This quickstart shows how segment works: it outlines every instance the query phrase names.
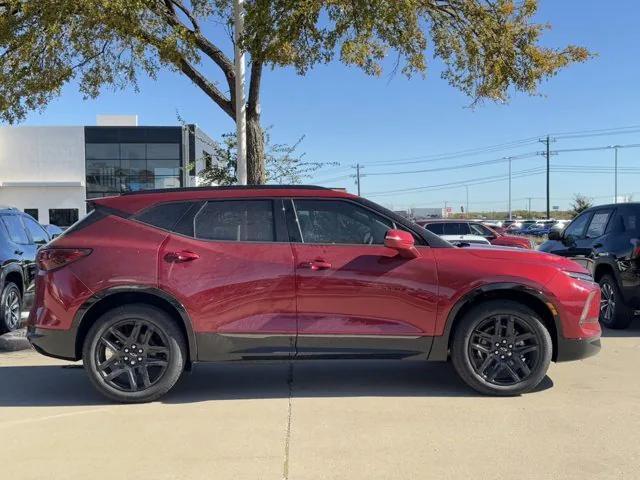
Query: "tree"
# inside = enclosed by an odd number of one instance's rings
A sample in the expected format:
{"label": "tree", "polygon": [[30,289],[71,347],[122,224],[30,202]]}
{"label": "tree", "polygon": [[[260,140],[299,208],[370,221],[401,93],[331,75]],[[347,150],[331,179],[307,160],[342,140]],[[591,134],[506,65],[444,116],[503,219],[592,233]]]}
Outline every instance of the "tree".
{"label": "tree", "polygon": [[[269,132],[265,131],[264,135],[266,147],[265,151],[266,181],[270,183],[281,184],[301,184],[304,180],[312,177],[315,172],[324,167],[340,165],[336,162],[328,162],[306,161],[303,154],[296,151],[305,137],[302,137],[292,145],[271,143]],[[221,144],[216,142],[210,145],[213,151],[212,157],[218,161],[197,172],[198,180],[201,185],[232,185],[237,183],[236,173],[237,161],[236,149],[237,141],[235,133],[228,133],[223,135]],[[196,165],[188,165],[189,170]]]}
{"label": "tree", "polygon": [[592,200],[590,198],[580,194],[576,194],[572,203],[570,212],[572,216],[576,216],[584,211],[589,208],[593,206]]}
{"label": "tree", "polygon": [[[263,183],[265,179],[264,135],[260,123],[260,90],[264,67],[292,67],[302,76],[317,63],[326,63],[338,58],[344,64],[358,67],[370,75],[381,75],[385,58],[394,53],[397,59],[395,69],[408,76],[427,71],[426,54],[433,54],[444,62],[443,78],[470,96],[474,104],[484,99],[507,101],[510,89],[536,94],[539,83],[570,63],[585,61],[591,55],[583,48],[571,45],[557,50],[539,45],[542,33],[549,26],[533,22],[538,0],[305,0],[245,0],[245,34],[239,39],[240,47],[251,56],[247,106],[247,166],[249,183]],[[95,98],[105,86],[120,88],[136,84],[140,73],[154,78],[160,68],[168,68],[186,76],[230,118],[235,121],[235,75],[228,46],[214,25],[223,24],[229,33],[232,29],[232,0],[0,0],[0,118],[11,123],[22,120],[29,110],[44,108],[68,82],[76,81],[85,97]],[[215,79],[208,74],[211,65],[216,69]]]}

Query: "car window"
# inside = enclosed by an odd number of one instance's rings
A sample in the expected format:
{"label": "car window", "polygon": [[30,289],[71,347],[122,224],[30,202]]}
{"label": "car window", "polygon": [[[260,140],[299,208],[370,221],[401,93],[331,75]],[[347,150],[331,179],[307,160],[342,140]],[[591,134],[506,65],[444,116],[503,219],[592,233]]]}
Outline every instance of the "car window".
{"label": "car window", "polygon": [[637,232],[639,229],[638,216],[632,209],[618,209],[610,223],[608,229],[609,232],[616,233]]}
{"label": "car window", "polygon": [[582,238],[586,225],[592,213],[584,213],[574,219],[567,227],[564,233],[564,236],[567,237],[571,236],[575,238]]}
{"label": "car window", "polygon": [[355,244],[368,244],[383,245],[386,232],[394,227],[393,222],[369,210],[346,201],[332,200],[313,200],[295,199],[294,204],[294,213],[297,224],[304,243]]}
{"label": "car window", "polygon": [[34,243],[39,244],[46,244],[49,240],[49,236],[42,226],[35,221],[30,218],[26,217],[22,217],[23,222],[25,226],[29,232]]}
{"label": "car window", "polygon": [[198,213],[194,220],[194,236],[200,239],[234,241],[253,241],[270,242],[275,240],[274,227],[273,205],[271,200],[244,200],[242,201],[209,201]]}
{"label": "car window", "polygon": [[3,215],[1,218],[4,225],[11,241],[17,244],[30,244],[27,234],[23,225],[20,219],[15,215]]}
{"label": "car window", "polygon": [[469,224],[457,222],[451,222],[449,223],[444,223],[443,229],[444,235],[466,235],[470,234],[470,231],[468,225]]}
{"label": "car window", "polygon": [[443,233],[443,224],[441,223],[431,223],[433,224],[429,224],[425,225],[425,228],[433,233],[438,235],[442,235]]}
{"label": "car window", "polygon": [[168,203],[156,205],[135,216],[137,220],[166,230],[172,230],[185,213],[192,207],[193,202],[178,202],[174,203]]}
{"label": "car window", "polygon": [[613,210],[604,210],[602,211],[596,211],[593,215],[590,223],[587,229],[586,238],[597,238],[604,235],[607,224],[610,216]]}
{"label": "car window", "polygon": [[471,232],[471,234],[476,235],[485,236],[492,236],[494,235],[492,231],[484,225],[471,223],[469,225]]}

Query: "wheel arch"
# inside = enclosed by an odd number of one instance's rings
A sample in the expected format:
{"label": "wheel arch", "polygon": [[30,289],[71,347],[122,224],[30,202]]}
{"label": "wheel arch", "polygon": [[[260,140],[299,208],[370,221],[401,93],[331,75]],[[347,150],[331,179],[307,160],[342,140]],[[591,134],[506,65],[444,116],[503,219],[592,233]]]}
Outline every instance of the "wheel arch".
{"label": "wheel arch", "polygon": [[11,282],[17,285],[19,289],[22,297],[24,294],[24,280],[23,273],[20,267],[16,265],[9,265],[4,267],[2,271],[2,275],[0,283],[0,288],[4,290],[4,287],[7,282]]}
{"label": "wheel arch", "polygon": [[456,302],[447,315],[445,329],[442,336],[435,337],[429,357],[430,360],[447,361],[455,329],[461,319],[470,309],[481,303],[492,300],[501,299],[516,301],[525,305],[533,310],[539,315],[550,334],[553,346],[552,361],[556,361],[558,350],[558,339],[561,333],[561,328],[557,311],[553,303],[541,292],[531,287],[525,285],[512,283],[498,283],[484,286],[469,292]]}
{"label": "wheel arch", "polygon": [[113,287],[92,297],[79,309],[74,318],[73,326],[76,332],[75,341],[75,355],[76,359],[80,358],[85,337],[91,327],[99,317],[107,311],[118,306],[135,303],[152,305],[166,312],[176,323],[187,339],[188,352],[187,357],[189,361],[188,366],[197,360],[197,348],[195,336],[190,318],[184,306],[170,294],[157,288],[144,286],[127,286],[125,287]]}
{"label": "wheel arch", "polygon": [[617,282],[619,280],[616,269],[610,262],[606,261],[600,261],[595,265],[593,273],[594,280],[597,282],[606,274],[611,274]]}

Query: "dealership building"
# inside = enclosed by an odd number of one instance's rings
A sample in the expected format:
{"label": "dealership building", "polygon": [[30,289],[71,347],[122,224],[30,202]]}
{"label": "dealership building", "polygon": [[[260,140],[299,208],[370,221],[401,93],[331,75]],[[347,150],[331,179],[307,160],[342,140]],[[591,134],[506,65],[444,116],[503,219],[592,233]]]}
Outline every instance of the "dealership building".
{"label": "dealership building", "polygon": [[197,186],[196,172],[213,162],[213,141],[195,125],[175,126],[138,126],[137,116],[98,116],[96,126],[40,126],[0,127],[0,205],[15,207],[32,215],[41,223],[68,226],[86,213],[86,200],[131,191],[192,186]]}

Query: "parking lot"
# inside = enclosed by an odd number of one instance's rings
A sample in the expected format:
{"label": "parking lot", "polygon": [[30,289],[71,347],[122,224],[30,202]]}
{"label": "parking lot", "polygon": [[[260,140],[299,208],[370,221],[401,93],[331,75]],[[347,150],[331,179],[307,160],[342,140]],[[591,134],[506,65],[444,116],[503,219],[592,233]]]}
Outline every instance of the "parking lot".
{"label": "parking lot", "polygon": [[203,365],[187,376],[159,403],[136,405],[111,405],[93,391],[82,369],[26,351],[0,354],[0,477],[8,479],[110,479],[114,478],[199,479],[223,478],[246,479],[445,478],[514,479],[640,478],[640,374],[640,322],[636,321],[630,329],[621,333],[606,331],[601,355],[579,362],[553,365],[537,392],[517,398],[490,398],[476,395],[459,381],[448,364],[428,364],[405,362],[329,362],[285,364]]}

